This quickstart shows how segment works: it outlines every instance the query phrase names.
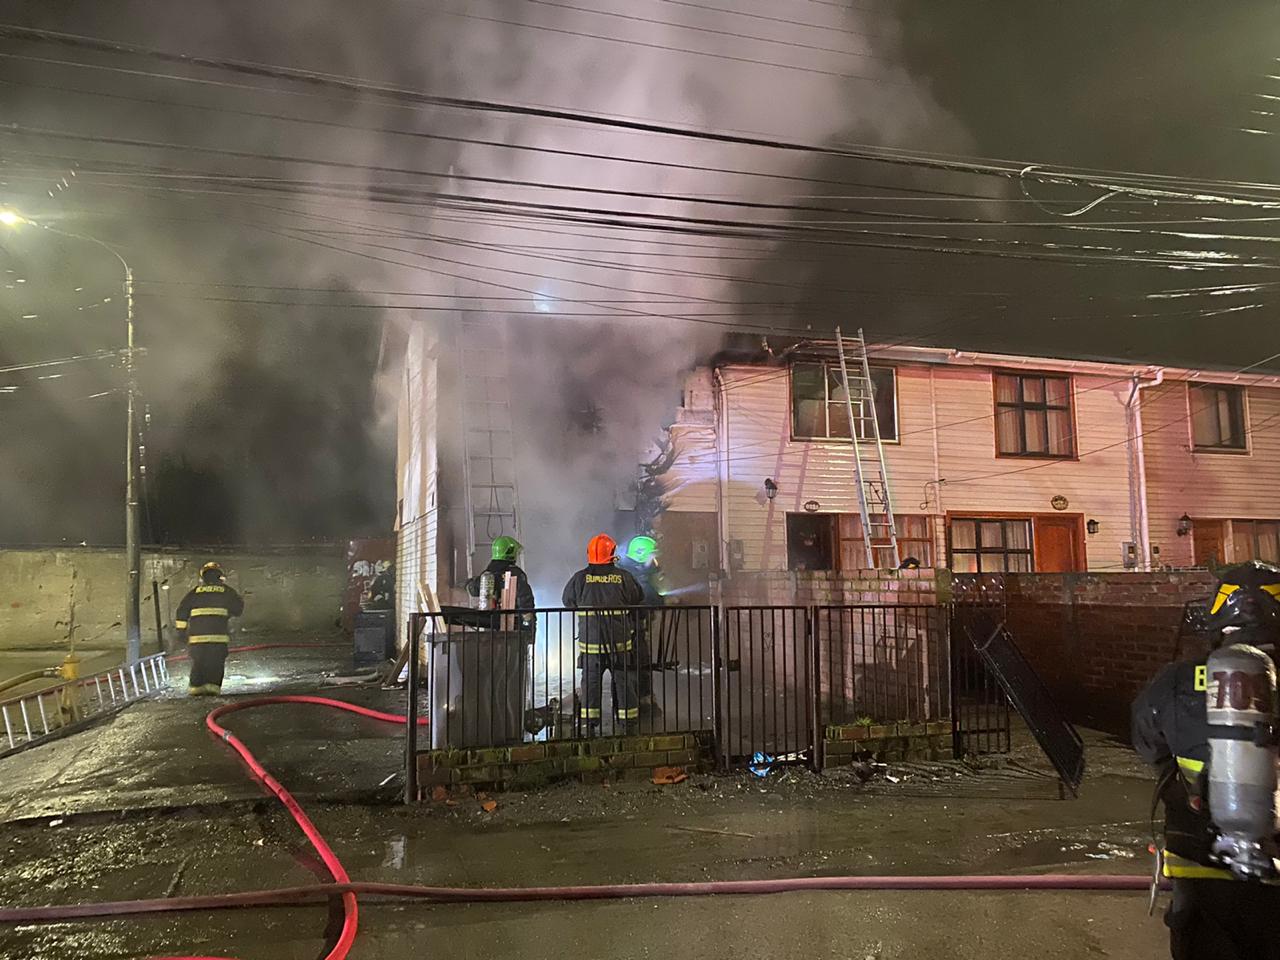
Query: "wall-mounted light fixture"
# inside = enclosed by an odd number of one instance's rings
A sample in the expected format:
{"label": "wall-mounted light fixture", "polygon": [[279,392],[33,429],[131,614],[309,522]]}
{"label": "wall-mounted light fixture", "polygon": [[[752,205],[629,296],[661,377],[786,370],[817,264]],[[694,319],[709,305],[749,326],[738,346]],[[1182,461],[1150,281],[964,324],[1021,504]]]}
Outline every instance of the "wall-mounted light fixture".
{"label": "wall-mounted light fixture", "polygon": [[1185,513],[1179,518],[1176,531],[1177,536],[1182,537],[1186,536],[1191,533],[1193,525],[1193,520]]}
{"label": "wall-mounted light fixture", "polygon": [[1091,535],[1099,533],[1100,523],[1095,519],[1089,519],[1086,524],[1087,533]]}
{"label": "wall-mounted light fixture", "polygon": [[775,481],[771,478],[766,478],[764,481],[764,488],[767,499],[770,500],[774,500],[778,492],[778,487]]}

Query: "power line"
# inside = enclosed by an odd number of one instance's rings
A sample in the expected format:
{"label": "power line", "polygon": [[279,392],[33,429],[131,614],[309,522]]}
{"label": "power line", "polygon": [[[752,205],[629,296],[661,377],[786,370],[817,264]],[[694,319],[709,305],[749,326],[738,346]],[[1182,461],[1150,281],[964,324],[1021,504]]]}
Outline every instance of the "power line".
{"label": "power line", "polygon": [[[603,34],[532,23],[451,10],[440,10],[443,15],[578,38],[588,39],[634,47],[702,57],[724,61],[832,77],[843,80],[862,81],[909,88],[910,83],[862,74],[853,74],[768,60],[725,54],[634,39],[627,39]],[[545,0],[528,0],[528,2],[545,2]]]}
{"label": "power line", "polygon": [[[432,95],[424,92],[345,76],[231,59],[177,54],[140,45],[0,23],[0,37],[57,44],[115,54],[125,54],[279,80],[286,80],[333,90],[379,96],[397,102],[562,121],[634,132],[660,134],[716,143],[749,146],[1008,179],[1095,189],[1147,200],[1199,200],[1231,205],[1280,207],[1280,201],[1273,197],[1278,185],[1207,180],[1065,166],[1050,170],[1041,165],[872,147],[862,144],[818,145],[753,134],[723,132],[681,127],[664,123],[548,107]],[[1230,192],[1234,187],[1271,193],[1261,198]],[[219,81],[162,75],[166,79],[198,83]],[[1190,190],[1172,190],[1176,184]]]}
{"label": "power line", "polygon": [[[197,110],[283,122],[297,123],[362,132],[377,133],[446,142],[634,165],[843,187],[853,186],[920,195],[916,198],[966,202],[1030,203],[1034,201],[1015,197],[1001,198],[979,195],[966,195],[951,191],[937,191],[901,185],[880,184],[704,165],[517,143],[472,137],[455,136],[391,127],[369,126],[285,114],[135,96],[96,90],[88,90],[0,78],[1,84],[172,107],[183,110]],[[117,69],[100,64],[85,64],[72,61],[53,61],[0,52],[0,58],[32,60],[64,66],[96,70]],[[835,199],[894,200],[903,198],[873,196],[841,197]]]}
{"label": "power line", "polygon": [[49,360],[0,367],[0,373],[7,373],[41,369],[85,361],[117,358],[121,357],[121,352],[116,350],[102,350],[94,353],[72,356]]}
{"label": "power line", "polygon": [[800,49],[887,62],[896,63],[892,58],[831,47],[827,47],[811,44],[711,28],[659,19],[588,8],[550,0],[525,0],[526,3],[585,13],[653,25],[738,39],[743,39],[786,46]]}

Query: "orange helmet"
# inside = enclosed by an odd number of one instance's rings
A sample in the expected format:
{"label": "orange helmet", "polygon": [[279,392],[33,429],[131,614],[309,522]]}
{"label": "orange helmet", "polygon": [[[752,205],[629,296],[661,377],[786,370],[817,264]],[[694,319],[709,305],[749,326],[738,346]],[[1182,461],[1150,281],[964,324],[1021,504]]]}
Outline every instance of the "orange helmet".
{"label": "orange helmet", "polygon": [[608,564],[614,561],[617,544],[613,538],[606,534],[602,533],[593,537],[588,543],[587,554],[588,562],[592,564]]}

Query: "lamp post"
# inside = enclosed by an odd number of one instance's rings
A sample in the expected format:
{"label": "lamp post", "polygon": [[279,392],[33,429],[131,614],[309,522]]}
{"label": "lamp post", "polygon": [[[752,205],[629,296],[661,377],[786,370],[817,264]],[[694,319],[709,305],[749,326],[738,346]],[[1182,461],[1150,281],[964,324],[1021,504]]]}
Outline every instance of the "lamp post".
{"label": "lamp post", "polygon": [[140,600],[141,556],[139,535],[140,531],[137,473],[136,394],[135,340],[133,274],[129,264],[113,246],[97,238],[64,230],[31,220],[11,210],[0,208],[0,224],[13,227],[23,224],[39,227],[58,235],[94,244],[107,251],[118,260],[124,271],[124,290],[126,310],[126,371],[127,377],[125,521],[125,542],[127,585],[124,623],[126,632],[126,660],[133,663],[141,657]]}

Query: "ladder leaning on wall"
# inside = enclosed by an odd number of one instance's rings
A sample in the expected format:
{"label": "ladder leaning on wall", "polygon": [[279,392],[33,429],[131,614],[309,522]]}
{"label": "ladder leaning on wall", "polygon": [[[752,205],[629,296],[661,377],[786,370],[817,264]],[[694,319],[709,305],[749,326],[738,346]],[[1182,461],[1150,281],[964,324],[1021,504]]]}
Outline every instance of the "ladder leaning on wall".
{"label": "ladder leaning on wall", "polygon": [[467,577],[476,576],[488,562],[492,542],[504,534],[519,538],[519,504],[510,390],[510,372],[505,330],[491,319],[466,319],[460,322],[461,397],[464,479],[466,490],[467,556]]}
{"label": "ladder leaning on wall", "polygon": [[[868,570],[877,568],[877,550],[889,551],[895,569],[901,561],[882,439],[874,402],[874,386],[871,379],[864,334],[859,328],[856,338],[844,338],[839,327],[835,331],[846,410],[848,416],[860,517]],[[851,364],[855,367],[851,377],[849,368]],[[846,342],[851,352],[846,355]]]}

